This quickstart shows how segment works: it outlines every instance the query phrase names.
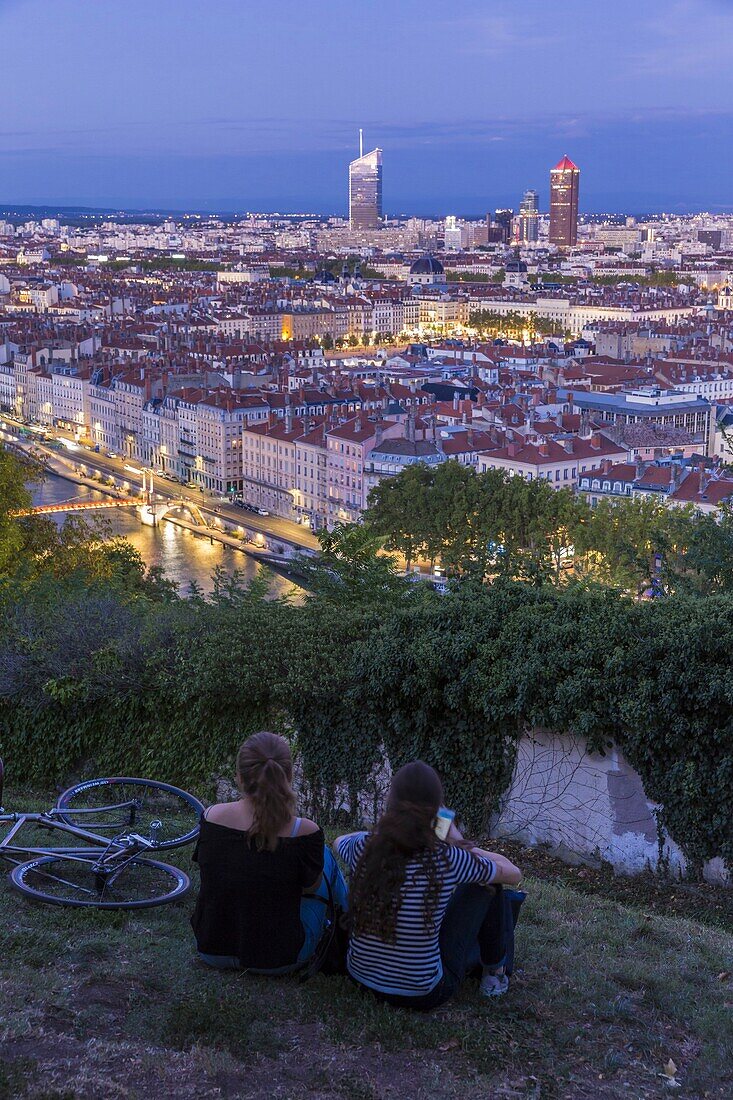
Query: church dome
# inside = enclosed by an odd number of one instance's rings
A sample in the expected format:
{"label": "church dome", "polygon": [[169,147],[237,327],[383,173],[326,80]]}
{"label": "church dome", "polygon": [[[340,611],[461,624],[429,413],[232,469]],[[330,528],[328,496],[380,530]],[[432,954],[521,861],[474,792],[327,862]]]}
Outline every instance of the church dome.
{"label": "church dome", "polygon": [[410,275],[440,275],[444,274],[444,269],[442,264],[431,255],[426,255],[416,260],[411,266],[410,271]]}

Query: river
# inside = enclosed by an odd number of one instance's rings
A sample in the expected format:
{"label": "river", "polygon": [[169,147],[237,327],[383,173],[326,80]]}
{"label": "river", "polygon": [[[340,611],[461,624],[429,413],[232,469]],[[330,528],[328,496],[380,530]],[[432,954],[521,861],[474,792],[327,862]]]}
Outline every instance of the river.
{"label": "river", "polygon": [[[219,566],[231,575],[236,569],[248,580],[257,574],[258,563],[240,551],[195,535],[173,523],[164,521],[156,527],[144,526],[136,516],[129,511],[120,509],[99,512],[114,534],[124,536],[140,554],[148,566],[160,566],[167,578],[177,583],[180,595],[187,595],[191,581],[208,593],[213,589],[213,573]],[[34,506],[45,505],[69,501],[105,499],[104,494],[84,486],[80,486],[50,473],[42,483],[34,484],[31,488]],[[272,572],[272,595],[280,595],[292,590],[292,582]],[[61,514],[52,518],[62,523],[64,518]]]}

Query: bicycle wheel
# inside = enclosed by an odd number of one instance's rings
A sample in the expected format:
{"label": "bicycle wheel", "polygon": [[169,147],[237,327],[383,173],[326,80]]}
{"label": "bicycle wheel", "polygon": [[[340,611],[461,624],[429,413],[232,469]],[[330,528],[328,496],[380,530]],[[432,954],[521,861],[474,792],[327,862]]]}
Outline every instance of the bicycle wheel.
{"label": "bicycle wheel", "polygon": [[177,901],[187,893],[190,887],[190,881],[187,875],[177,868],[147,858],[135,857],[126,864],[117,875],[103,876],[97,872],[93,861],[53,855],[37,858],[14,867],[9,876],[12,885],[25,896],[34,900],[62,906],[108,909],[132,909],[152,907]]}
{"label": "bicycle wheel", "polygon": [[111,777],[85,781],[70,788],[59,796],[55,809],[67,812],[55,815],[64,822],[90,831],[112,836],[131,829],[142,833],[155,821],[162,822],[155,850],[171,849],[190,842],[198,835],[199,822],[204,810],[203,804],[191,795],[171,785],[150,780],[125,777]]}

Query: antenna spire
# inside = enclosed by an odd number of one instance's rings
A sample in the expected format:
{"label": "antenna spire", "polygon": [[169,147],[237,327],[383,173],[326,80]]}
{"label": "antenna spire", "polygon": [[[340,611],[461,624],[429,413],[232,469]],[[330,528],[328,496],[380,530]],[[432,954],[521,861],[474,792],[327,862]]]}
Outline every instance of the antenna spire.
{"label": "antenna spire", "polygon": [[359,130],[359,151],[360,158],[363,157],[363,130],[361,127]]}

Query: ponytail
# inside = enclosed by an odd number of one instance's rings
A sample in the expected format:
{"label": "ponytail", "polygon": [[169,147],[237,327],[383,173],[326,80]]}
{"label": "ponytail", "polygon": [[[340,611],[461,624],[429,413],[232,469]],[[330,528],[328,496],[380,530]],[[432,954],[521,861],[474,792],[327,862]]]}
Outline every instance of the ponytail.
{"label": "ponytail", "polygon": [[292,760],[287,740],[268,731],[262,731],[253,735],[241,746],[237,755],[237,772],[242,791],[251,799],[253,810],[253,823],[248,834],[259,849],[275,850],[279,835],[295,812],[295,797],[292,787]]}

